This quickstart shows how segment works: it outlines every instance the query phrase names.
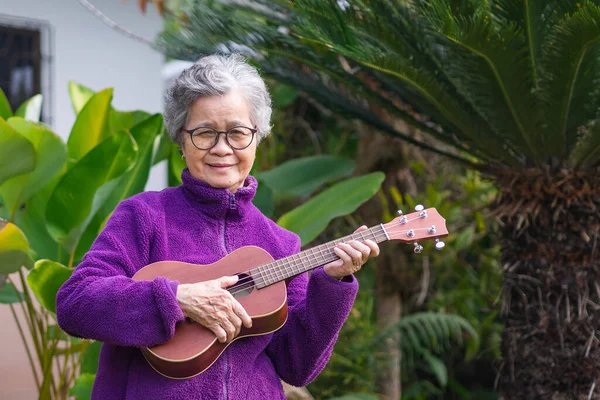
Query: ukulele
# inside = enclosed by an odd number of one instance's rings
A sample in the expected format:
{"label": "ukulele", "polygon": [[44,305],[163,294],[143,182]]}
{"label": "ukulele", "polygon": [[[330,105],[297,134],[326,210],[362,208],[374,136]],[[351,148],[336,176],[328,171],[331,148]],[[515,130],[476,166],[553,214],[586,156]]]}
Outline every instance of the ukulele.
{"label": "ukulele", "polygon": [[[417,241],[423,239],[435,239],[435,248],[440,251],[445,245],[438,238],[448,236],[445,221],[434,208],[425,209],[418,205],[415,212],[405,215],[399,210],[399,216],[390,222],[317,246],[275,261],[265,250],[255,246],[248,246],[239,248],[213,264],[199,265],[173,261],[162,261],[150,264],[142,268],[133,276],[133,280],[151,280],[159,276],[185,283],[194,283],[217,279],[224,276],[238,275],[239,281],[226,289],[238,300],[252,319],[252,328],[242,326],[240,332],[234,339],[267,334],[274,332],[283,326],[287,319],[287,307],[286,280],[300,274],[339,259],[332,250],[339,242],[372,240],[378,243],[388,240],[398,240],[414,244],[414,252],[419,253],[424,249]],[[140,350],[148,362],[159,374],[174,379],[187,379],[202,373],[214,363],[231,342],[221,344],[211,330],[189,319],[176,324],[174,337],[169,342]]]}

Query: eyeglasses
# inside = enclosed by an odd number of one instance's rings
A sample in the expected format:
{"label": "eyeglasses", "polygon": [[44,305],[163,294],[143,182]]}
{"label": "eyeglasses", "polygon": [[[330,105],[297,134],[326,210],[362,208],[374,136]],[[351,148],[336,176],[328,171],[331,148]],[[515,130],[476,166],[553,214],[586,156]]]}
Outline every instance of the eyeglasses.
{"label": "eyeglasses", "polygon": [[242,126],[235,126],[226,131],[221,131],[208,127],[200,127],[189,130],[183,129],[185,132],[189,133],[193,145],[200,150],[208,150],[214,147],[218,142],[220,134],[224,134],[227,144],[232,148],[236,150],[242,150],[248,147],[252,143],[254,136],[257,131],[256,126],[254,128],[250,128]]}

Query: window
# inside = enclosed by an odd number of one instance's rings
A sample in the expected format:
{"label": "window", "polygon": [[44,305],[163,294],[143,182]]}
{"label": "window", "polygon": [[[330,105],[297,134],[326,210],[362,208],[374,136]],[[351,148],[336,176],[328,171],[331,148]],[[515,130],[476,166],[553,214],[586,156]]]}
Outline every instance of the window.
{"label": "window", "polygon": [[36,94],[41,93],[44,97],[42,113],[42,120],[51,126],[51,109],[52,97],[50,91],[50,75],[51,59],[49,54],[50,46],[50,29],[49,24],[43,22],[7,16],[0,14],[0,86],[4,92],[14,112],[19,105]]}

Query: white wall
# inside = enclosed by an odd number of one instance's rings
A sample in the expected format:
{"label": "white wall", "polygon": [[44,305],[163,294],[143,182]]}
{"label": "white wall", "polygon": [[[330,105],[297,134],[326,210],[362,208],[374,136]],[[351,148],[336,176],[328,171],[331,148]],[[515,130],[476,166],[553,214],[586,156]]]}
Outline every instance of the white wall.
{"label": "white wall", "polygon": [[[52,76],[50,76],[52,111],[51,127],[66,140],[74,121],[74,116],[68,95],[67,84],[70,79],[96,90],[111,87],[115,88],[113,104],[119,110],[141,109],[150,112],[161,112],[163,86],[161,72],[164,57],[145,45],[135,41],[109,28],[75,0],[0,0],[0,14],[17,17],[31,18],[48,22],[53,28]],[[35,386],[25,352],[8,307],[0,305],[0,398],[4,400],[24,400],[37,398]],[[149,6],[147,15],[142,15],[137,8],[137,0],[129,0],[124,4],[119,0],[90,0],[94,5],[117,23],[140,36],[151,39],[161,30],[161,20],[153,7]],[[162,189],[166,184],[166,165],[154,167],[147,190]]]}
{"label": "white wall", "polygon": [[[97,91],[108,87],[114,87],[113,106],[121,110],[139,109],[154,113],[162,111],[162,99],[163,87],[161,73],[164,57],[147,45],[137,42],[110,28],[75,0],[0,0],[0,14],[47,21],[53,28],[53,52],[51,84],[52,90],[51,97],[53,114],[51,124],[53,129],[66,140],[74,121],[74,116],[68,95],[68,81],[73,80]],[[111,19],[139,36],[152,40],[161,31],[162,21],[154,7],[149,4],[147,14],[143,15],[138,9],[136,0],[129,0],[123,4],[121,0],[91,0],[89,1]],[[163,188],[166,184],[166,167],[162,165],[152,171],[151,181],[146,188],[153,190]]]}

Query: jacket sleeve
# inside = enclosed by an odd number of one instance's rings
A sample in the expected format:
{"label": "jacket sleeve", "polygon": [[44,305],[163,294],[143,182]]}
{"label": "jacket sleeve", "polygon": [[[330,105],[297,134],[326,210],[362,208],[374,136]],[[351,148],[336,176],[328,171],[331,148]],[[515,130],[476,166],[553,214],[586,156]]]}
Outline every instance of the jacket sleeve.
{"label": "jacket sleeve", "polygon": [[97,340],[122,346],[148,347],[165,342],[173,337],[176,322],[183,320],[183,315],[176,299],[176,293],[178,282],[159,277],[151,281],[134,281],[131,277],[139,269],[148,263],[152,234],[152,218],[143,204],[132,198],[120,203],[88,253],[84,257],[71,276],[59,290],[57,296],[57,322],[64,331],[73,336]]}
{"label": "jacket sleeve", "polygon": [[351,310],[358,290],[358,282],[354,276],[350,276],[351,280],[338,281],[325,273],[322,266],[312,271],[309,279],[306,273],[295,277],[288,286],[288,319],[284,326],[274,334],[266,350],[273,363],[278,374],[282,380],[294,386],[305,386],[319,374],[328,362],[339,333]]}

